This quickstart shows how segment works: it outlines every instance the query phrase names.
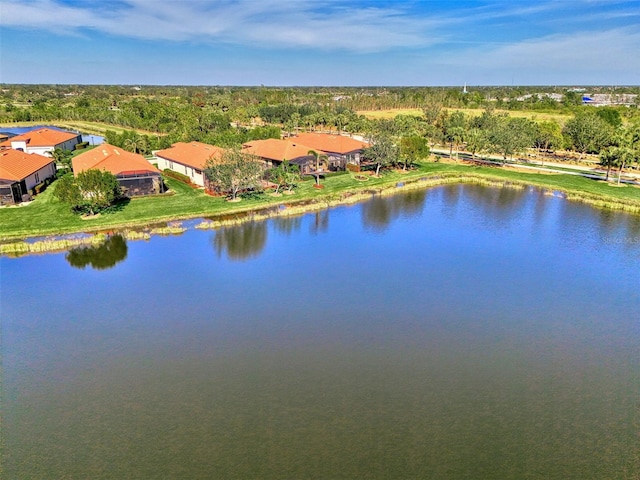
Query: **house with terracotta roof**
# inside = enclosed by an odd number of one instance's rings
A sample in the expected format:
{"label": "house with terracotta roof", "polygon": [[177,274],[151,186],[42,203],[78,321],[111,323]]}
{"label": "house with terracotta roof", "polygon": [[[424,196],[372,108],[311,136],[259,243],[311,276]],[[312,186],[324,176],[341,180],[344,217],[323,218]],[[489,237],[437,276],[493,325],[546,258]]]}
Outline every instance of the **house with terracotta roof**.
{"label": "house with terracotta roof", "polygon": [[0,150],[0,205],[19,203],[30,199],[29,191],[46,180],[55,176],[56,171],[55,162],[52,158],[37,154],[30,154],[22,151],[10,149]]}
{"label": "house with terracotta roof", "polygon": [[247,142],[242,147],[243,152],[249,153],[262,159],[265,163],[266,168],[276,167],[286,160],[291,164],[299,165],[302,174],[308,173],[315,168],[315,157],[308,152],[315,149],[291,139],[282,140],[278,139],[267,139]]}
{"label": "house with terracotta roof", "polygon": [[202,187],[206,186],[206,179],[204,173],[208,159],[220,160],[224,152],[223,148],[203,143],[193,141],[188,143],[182,142],[174,143],[170,148],[154,152],[155,162],[161,170],[169,169],[187,176],[191,179],[191,182]]}
{"label": "house with terracotta roof", "polygon": [[309,133],[301,133],[291,139],[309,147],[314,150],[324,153],[328,156],[329,169],[341,170],[345,169],[348,163],[356,165],[360,165],[360,158],[364,149],[370,146],[368,143],[343,135],[316,133],[311,132]]}
{"label": "house with terracotta roof", "polygon": [[123,194],[130,197],[144,195],[162,193],[165,189],[160,171],[141,155],[129,152],[118,147],[104,143],[73,158],[72,163],[73,172],[76,176],[81,172],[91,169],[98,169],[108,171],[115,175],[122,189]]}
{"label": "house with terracotta roof", "polygon": [[26,153],[36,153],[41,155],[50,156],[51,152],[57,148],[70,151],[74,150],[76,144],[81,143],[81,135],[75,133],[46,128],[41,128],[19,135],[14,136],[0,143],[0,148],[4,149],[9,148],[22,151]]}

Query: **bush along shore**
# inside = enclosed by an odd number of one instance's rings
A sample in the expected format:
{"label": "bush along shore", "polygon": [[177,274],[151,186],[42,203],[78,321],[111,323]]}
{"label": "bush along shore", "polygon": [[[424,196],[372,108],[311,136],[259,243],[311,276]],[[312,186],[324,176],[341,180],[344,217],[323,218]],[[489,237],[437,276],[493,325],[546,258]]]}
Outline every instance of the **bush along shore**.
{"label": "bush along shore", "polygon": [[[378,177],[371,176],[367,182],[356,179],[353,174],[345,173],[326,177],[323,190],[314,189],[311,181],[301,182],[295,194],[287,197],[275,197],[268,195],[255,195],[238,203],[230,203],[221,198],[211,197],[178,182],[167,179],[167,183],[175,192],[174,196],[134,199],[120,211],[104,214],[92,220],[81,220],[53,198],[48,190],[31,204],[21,207],[0,209],[0,223],[3,227],[0,236],[0,254],[15,255],[66,250],[82,245],[99,245],[109,236],[103,232],[120,233],[128,240],[147,239],[152,235],[175,235],[185,231],[182,220],[197,218],[205,218],[196,228],[213,229],[249,221],[259,221],[278,216],[293,216],[337,206],[365,201],[375,195],[391,195],[411,189],[422,189],[442,185],[461,183],[482,185],[490,187],[523,189],[532,186],[563,197],[570,201],[579,201],[596,207],[623,211],[633,214],[640,214],[640,188],[633,186],[614,188],[606,182],[565,175],[547,175],[484,167],[475,167],[459,164],[439,164],[425,163],[407,172],[386,172]],[[35,237],[47,237],[36,241],[26,239]],[[72,235],[78,232],[85,232],[84,236]]]}

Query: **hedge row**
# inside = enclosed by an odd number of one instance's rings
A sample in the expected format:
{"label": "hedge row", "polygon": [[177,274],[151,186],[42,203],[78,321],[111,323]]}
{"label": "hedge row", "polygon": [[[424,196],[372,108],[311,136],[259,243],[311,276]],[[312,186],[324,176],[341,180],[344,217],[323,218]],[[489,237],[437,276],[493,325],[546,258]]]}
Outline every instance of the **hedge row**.
{"label": "hedge row", "polygon": [[174,171],[169,169],[165,169],[163,172],[164,175],[168,177],[172,178],[188,185],[193,186],[193,184],[190,178],[186,175]]}

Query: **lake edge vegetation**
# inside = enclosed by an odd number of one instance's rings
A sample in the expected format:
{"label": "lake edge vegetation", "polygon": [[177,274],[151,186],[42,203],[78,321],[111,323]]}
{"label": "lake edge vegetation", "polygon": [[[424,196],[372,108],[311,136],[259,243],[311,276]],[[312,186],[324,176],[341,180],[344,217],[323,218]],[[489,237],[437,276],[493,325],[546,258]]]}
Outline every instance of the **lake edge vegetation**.
{"label": "lake edge vegetation", "polygon": [[[481,177],[490,183],[526,184],[561,192],[568,198],[607,208],[639,213],[640,196],[637,187],[619,184],[624,170],[639,168],[640,137],[639,88],[625,87],[615,92],[597,94],[626,104],[598,107],[583,104],[581,90],[558,87],[480,87],[468,94],[453,88],[336,88],[161,87],[5,85],[0,96],[0,122],[11,124],[21,121],[95,123],[104,129],[107,142],[143,156],[178,141],[204,141],[235,150],[246,140],[289,137],[303,131],[318,131],[361,136],[372,145],[362,153],[372,171],[364,172],[342,172],[313,177],[317,188],[288,171],[272,171],[267,175],[278,185],[270,196],[253,182],[249,191],[233,188],[228,197],[246,196],[242,202],[232,204],[164,176],[171,194],[116,202],[88,220],[72,215],[54,196],[61,179],[54,182],[55,188],[40,193],[30,205],[0,208],[1,242],[34,237],[134,227],[189,218],[231,216],[278,207],[280,211],[315,208],[319,205],[354,201],[354,197],[376,191],[397,191],[396,184],[444,183],[472,181]],[[597,179],[575,179],[568,175],[516,172],[505,164],[535,151],[542,162],[556,160],[555,152],[563,148],[576,153],[571,157],[578,163],[588,157],[588,166],[599,166],[617,179],[617,186]],[[374,112],[387,108],[415,108],[418,114],[403,114],[375,119],[356,113],[364,108]],[[536,121],[520,114],[528,112],[566,116],[561,124],[552,118]],[[447,148],[449,160],[443,161],[430,149]],[[475,161],[492,156],[493,165],[480,166]],[[281,187],[289,195],[278,199]]]}
{"label": "lake edge vegetation", "polygon": [[[528,186],[542,189],[546,194],[563,196],[570,201],[577,201],[601,208],[620,210],[640,215],[640,200],[622,193],[638,187],[612,188],[603,182],[563,174],[547,175],[487,167],[442,163],[423,163],[408,172],[386,172],[378,178],[373,177],[367,182],[359,182],[351,172],[328,176],[324,181],[325,188],[321,190],[313,189],[311,180],[304,180],[302,190],[284,199],[260,194],[239,203],[229,203],[222,197],[213,197],[171,179],[166,180],[176,193],[171,196],[133,199],[130,204],[144,207],[132,216],[124,216],[123,211],[107,212],[86,221],[75,215],[49,191],[45,192],[30,205],[0,210],[0,220],[3,225],[0,247],[0,254],[21,254],[66,249],[73,245],[57,241],[55,237],[82,232],[86,234],[124,233],[129,240],[147,239],[154,234],[176,234],[184,232],[179,221],[202,217],[209,228],[278,216],[297,215],[341,205],[351,204],[369,199],[373,196],[394,194],[411,189],[420,189],[451,184],[465,183],[504,188],[524,188]],[[30,221],[28,226],[13,224],[5,212],[18,214],[27,209],[49,218],[49,224],[38,229]],[[165,204],[161,216],[154,207],[145,208],[143,204],[186,197],[175,205],[173,210]],[[198,203],[197,209],[183,207],[190,203]],[[23,241],[35,237],[44,237],[36,242]],[[602,193],[603,188],[609,188],[611,193]],[[25,216],[14,215],[13,221]],[[58,212],[51,216],[51,209]],[[583,188],[591,183],[591,189]]]}

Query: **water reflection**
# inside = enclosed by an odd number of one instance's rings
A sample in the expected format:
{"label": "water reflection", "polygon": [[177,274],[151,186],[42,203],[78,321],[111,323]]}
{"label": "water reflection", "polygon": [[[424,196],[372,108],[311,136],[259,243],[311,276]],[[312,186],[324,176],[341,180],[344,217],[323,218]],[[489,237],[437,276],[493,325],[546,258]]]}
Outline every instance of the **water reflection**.
{"label": "water reflection", "polygon": [[442,213],[448,218],[452,218],[456,214],[456,210],[458,206],[463,185],[452,185],[450,186],[445,186],[439,189],[438,191],[441,195],[443,207]]}
{"label": "water reflection", "polygon": [[[638,215],[600,213],[587,206],[531,191],[521,206],[516,194],[513,217],[494,219],[490,212],[502,214],[499,192],[485,188],[486,200],[468,186],[416,192],[294,218],[255,223],[132,244],[135,267],[102,273],[99,284],[86,281],[88,272],[60,267],[60,255],[0,259],[2,274],[3,449],[3,478],[511,478],[575,479],[637,477],[637,446],[633,422],[636,414],[639,331],[633,313],[637,311],[638,246],[630,242],[637,235]],[[387,230],[382,234],[366,232],[365,216]],[[67,285],[74,296],[62,295],[58,286]],[[260,254],[259,262],[233,262]],[[275,296],[273,284],[292,294]],[[266,235],[272,227],[292,234]],[[310,268],[310,251],[318,260]]]}
{"label": "water reflection", "polygon": [[601,210],[598,215],[599,225],[602,239],[606,241],[627,245],[640,245],[640,215],[622,215],[618,212],[607,210]]}
{"label": "water reflection", "polygon": [[322,233],[327,231],[329,226],[329,209],[324,209],[326,210],[317,211],[313,214],[314,216],[313,220],[310,227],[310,233],[315,234]]}
{"label": "water reflection", "polygon": [[212,242],[219,259],[225,251],[228,259],[233,260],[244,260],[259,255],[265,247],[267,239],[267,226],[266,222],[255,222],[251,221],[240,225],[222,228],[216,232]]}
{"label": "water reflection", "polygon": [[392,221],[402,216],[417,216],[421,214],[424,207],[427,194],[427,190],[413,190],[408,192],[388,197],[374,197],[369,201],[362,205],[362,219],[365,226],[377,231],[383,231],[390,225]]}
{"label": "water reflection", "polygon": [[272,219],[272,223],[276,231],[284,234],[289,235],[295,231],[299,230],[302,224],[302,216],[297,216],[295,217],[275,217]]}
{"label": "water reflection", "polygon": [[117,234],[109,237],[100,246],[84,246],[72,249],[66,254],[65,258],[72,267],[83,269],[88,265],[98,270],[105,270],[113,267],[118,263],[126,259],[128,251],[127,243],[123,236]]}
{"label": "water reflection", "polygon": [[475,206],[481,208],[483,216],[494,218],[502,222],[506,222],[519,217],[518,212],[526,205],[527,193],[525,189],[515,188],[488,188],[476,185],[470,185],[465,188],[464,192],[473,202]]}

